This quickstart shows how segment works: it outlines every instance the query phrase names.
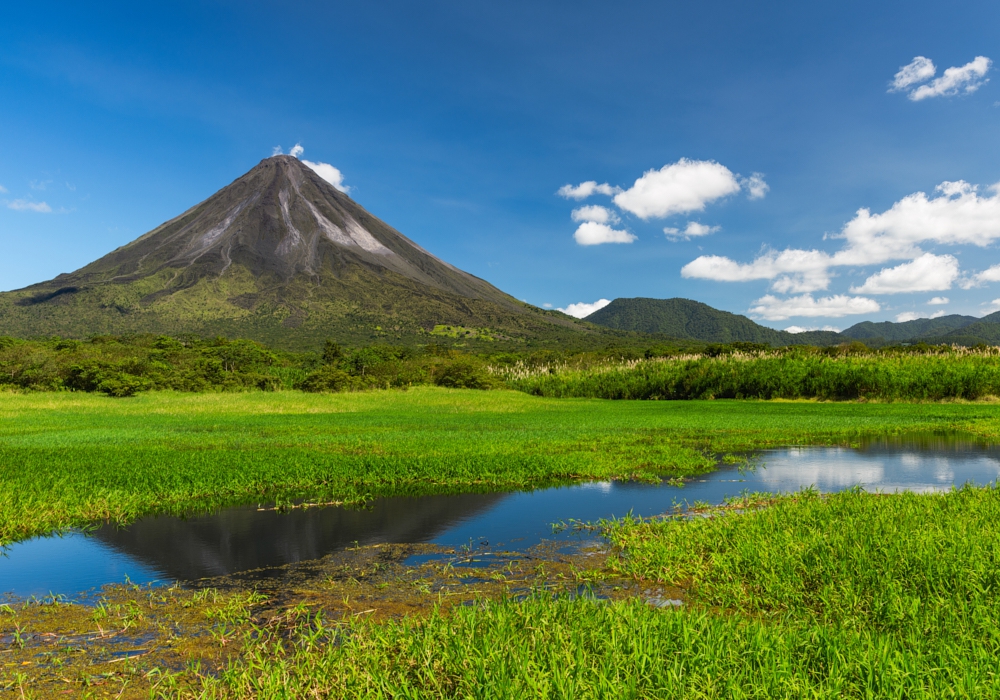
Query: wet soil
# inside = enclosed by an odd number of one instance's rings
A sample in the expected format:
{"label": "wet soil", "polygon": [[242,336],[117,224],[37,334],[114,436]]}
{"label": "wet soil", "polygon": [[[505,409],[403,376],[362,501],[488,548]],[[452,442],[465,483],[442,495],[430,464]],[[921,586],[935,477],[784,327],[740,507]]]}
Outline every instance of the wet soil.
{"label": "wet soil", "polygon": [[182,587],[107,586],[92,605],[56,597],[8,602],[0,607],[0,698],[47,697],[139,698],[185,686],[205,674],[218,674],[240,650],[245,637],[278,626],[308,610],[335,624],[363,618],[376,621],[428,614],[436,608],[445,613],[456,606],[480,605],[495,599],[547,595],[584,596],[602,601],[640,595],[655,607],[671,608],[684,600],[684,590],[647,587],[609,572],[607,561],[611,554],[605,541],[581,539],[577,542],[547,541],[523,551],[499,551],[484,544],[459,549],[427,544],[384,544],[352,548],[313,561],[191,582]]}

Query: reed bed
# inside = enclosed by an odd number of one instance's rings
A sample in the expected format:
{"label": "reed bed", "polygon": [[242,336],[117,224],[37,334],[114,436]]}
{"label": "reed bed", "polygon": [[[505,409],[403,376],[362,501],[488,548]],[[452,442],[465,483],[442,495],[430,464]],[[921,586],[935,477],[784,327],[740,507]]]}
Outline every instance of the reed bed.
{"label": "reed bed", "polygon": [[668,400],[713,399],[794,399],[902,401],[977,400],[1000,396],[1000,348],[936,348],[920,352],[850,352],[797,348],[751,353],[735,353],[716,356],[685,356],[600,363],[583,368],[560,365],[537,367],[522,365],[491,369],[510,388],[543,397]]}

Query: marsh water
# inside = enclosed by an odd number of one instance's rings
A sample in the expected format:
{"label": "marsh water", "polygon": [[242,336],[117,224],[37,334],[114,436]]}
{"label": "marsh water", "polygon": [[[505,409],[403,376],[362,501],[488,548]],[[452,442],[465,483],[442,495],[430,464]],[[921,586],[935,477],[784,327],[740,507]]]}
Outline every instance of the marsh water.
{"label": "marsh water", "polygon": [[946,490],[967,483],[985,485],[1000,478],[1000,447],[944,435],[913,435],[898,439],[866,442],[856,447],[794,447],[760,452],[751,469],[722,465],[716,471],[686,481],[682,487],[668,483],[595,482],[523,492],[382,498],[361,509],[327,507],[279,512],[259,509],[256,504],[183,518],[162,516],[144,518],[125,528],[103,526],[88,534],[73,532],[61,536],[38,538],[10,546],[0,558],[0,592],[19,597],[57,595],[76,597],[110,583],[170,583],[241,573],[250,578],[272,576],[277,567],[317,559],[353,546],[386,543],[430,543],[454,547],[523,550],[545,540],[572,539],[572,531],[558,532],[552,524],[573,521],[590,522],[622,515],[652,516],[695,502],[718,504],[743,492],[789,492],[812,486],[825,493],[856,486],[878,492]]}

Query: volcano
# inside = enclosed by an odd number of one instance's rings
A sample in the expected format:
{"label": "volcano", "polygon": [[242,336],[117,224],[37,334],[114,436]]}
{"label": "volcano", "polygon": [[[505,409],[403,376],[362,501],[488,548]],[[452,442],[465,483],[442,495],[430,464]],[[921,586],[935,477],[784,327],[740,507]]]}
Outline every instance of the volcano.
{"label": "volcano", "polygon": [[280,155],[265,159],[236,181],[179,216],[77,271],[19,290],[0,294],[0,334],[24,337],[39,336],[85,337],[103,334],[155,333],[159,334],[246,337],[289,348],[313,347],[327,337],[350,343],[409,339],[434,333],[435,327],[447,326],[478,336],[526,339],[587,332],[584,326],[565,316],[524,304],[486,282],[443,261],[371,214],[293,156]]}

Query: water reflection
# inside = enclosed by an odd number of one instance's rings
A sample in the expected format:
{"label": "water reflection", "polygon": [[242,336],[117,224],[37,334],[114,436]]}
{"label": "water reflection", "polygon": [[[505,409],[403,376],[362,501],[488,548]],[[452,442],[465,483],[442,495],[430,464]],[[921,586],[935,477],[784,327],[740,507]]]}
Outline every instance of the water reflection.
{"label": "water reflection", "polygon": [[124,529],[105,525],[92,534],[94,538],[158,572],[160,578],[183,581],[299,562],[318,558],[356,544],[365,545],[385,542],[406,543],[427,542],[456,523],[472,518],[503,500],[508,494],[465,494],[453,496],[378,499],[365,509],[321,508],[286,512],[260,511],[256,506],[230,508],[211,514],[183,519],[165,516],[145,518]]}
{"label": "water reflection", "polygon": [[491,547],[526,548],[553,536],[551,523],[572,520],[592,521],[632,513],[643,516],[659,514],[685,502],[719,503],[744,491],[788,492],[811,486],[828,493],[857,485],[884,492],[944,490],[963,483],[988,484],[1000,477],[1000,449],[947,436],[929,435],[865,442],[857,448],[792,447],[760,454],[761,467],[745,473],[728,466],[678,488],[667,484],[596,482],[530,492],[377,499],[367,509],[323,508],[286,513],[260,512],[254,507],[230,508],[213,514],[188,518],[158,517],[144,518],[126,529],[104,526],[89,537],[74,533],[62,538],[40,538],[13,546],[0,561],[0,591],[20,595],[72,594],[129,577],[132,581],[186,581],[316,559],[355,544],[429,542],[457,546],[489,542]]}

